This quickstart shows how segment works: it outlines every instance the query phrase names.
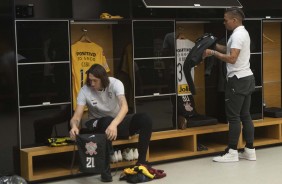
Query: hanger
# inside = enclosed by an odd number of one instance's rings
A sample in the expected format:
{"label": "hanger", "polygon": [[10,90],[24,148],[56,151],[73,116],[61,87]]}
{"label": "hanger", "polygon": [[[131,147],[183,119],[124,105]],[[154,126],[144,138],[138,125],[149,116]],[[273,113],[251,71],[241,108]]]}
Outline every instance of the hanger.
{"label": "hanger", "polygon": [[274,42],[274,40],[272,40],[272,39],[268,37],[263,33],[263,37],[272,42]]}
{"label": "hanger", "polygon": [[184,28],[180,26],[178,28],[179,31],[178,32],[177,39],[186,39],[186,38],[183,32],[184,30]]}
{"label": "hanger", "polygon": [[86,28],[82,28],[83,34],[80,39],[79,41],[82,42],[87,42],[92,43],[92,42],[88,36],[87,35],[87,29]]}

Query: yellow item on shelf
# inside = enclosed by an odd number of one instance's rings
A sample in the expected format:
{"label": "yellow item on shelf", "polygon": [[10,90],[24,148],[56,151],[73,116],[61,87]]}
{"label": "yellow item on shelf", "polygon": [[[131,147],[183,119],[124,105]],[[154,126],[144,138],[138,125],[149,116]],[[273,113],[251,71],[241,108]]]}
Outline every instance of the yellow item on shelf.
{"label": "yellow item on shelf", "polygon": [[73,142],[70,137],[62,137],[60,138],[49,138],[48,141],[49,145],[52,146],[56,147],[59,146],[64,146],[69,144]]}
{"label": "yellow item on shelf", "polygon": [[122,19],[124,18],[118,15],[114,15],[116,16],[111,15],[108,13],[102,13],[100,16],[101,19]]}

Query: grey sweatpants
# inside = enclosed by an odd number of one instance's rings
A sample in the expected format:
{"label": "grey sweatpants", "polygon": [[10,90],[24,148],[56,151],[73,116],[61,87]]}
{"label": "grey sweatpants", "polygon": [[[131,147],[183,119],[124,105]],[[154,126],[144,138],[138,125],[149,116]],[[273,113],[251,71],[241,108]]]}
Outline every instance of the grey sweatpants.
{"label": "grey sweatpants", "polygon": [[225,91],[225,109],[227,118],[229,125],[228,145],[232,145],[237,147],[238,142],[241,131],[241,121],[243,126],[243,136],[247,144],[248,143],[253,143],[254,139],[254,126],[251,117],[250,113],[251,95],[255,88],[255,80],[253,75],[245,77],[239,79],[235,76],[228,79]]}

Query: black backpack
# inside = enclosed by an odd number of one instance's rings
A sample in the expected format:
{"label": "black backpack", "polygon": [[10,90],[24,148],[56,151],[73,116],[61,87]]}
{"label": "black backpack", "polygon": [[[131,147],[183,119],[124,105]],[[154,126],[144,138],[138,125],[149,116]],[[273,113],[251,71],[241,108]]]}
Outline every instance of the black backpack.
{"label": "black backpack", "polygon": [[108,162],[106,157],[109,157],[110,154],[109,151],[111,147],[111,141],[108,141],[105,134],[78,134],[80,135],[76,135],[76,140],[80,161],[80,165],[79,170],[84,173],[101,173],[107,168],[108,168],[110,163]]}
{"label": "black backpack", "polygon": [[195,94],[195,89],[193,80],[191,74],[191,69],[195,66],[199,64],[203,59],[202,58],[203,53],[205,50],[205,49],[213,47],[215,45],[217,38],[215,37],[210,33],[205,33],[205,34],[196,40],[195,45],[191,50],[186,58],[184,62],[183,68],[185,77],[188,84],[190,88],[191,93],[194,94]]}
{"label": "black backpack", "polygon": [[197,65],[202,61],[202,57],[204,50],[211,47],[216,43],[217,39],[218,38],[214,37],[211,33],[205,33],[204,35],[200,37],[196,40],[195,45],[191,50],[185,60],[185,61],[184,65],[187,62],[189,62],[191,67],[193,67]]}

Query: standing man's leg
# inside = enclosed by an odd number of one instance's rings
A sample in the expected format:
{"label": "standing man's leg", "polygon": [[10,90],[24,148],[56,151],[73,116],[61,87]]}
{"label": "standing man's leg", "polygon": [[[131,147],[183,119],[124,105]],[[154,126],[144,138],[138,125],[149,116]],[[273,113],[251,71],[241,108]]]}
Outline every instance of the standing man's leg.
{"label": "standing man's leg", "polygon": [[237,77],[231,77],[227,83],[225,94],[225,108],[226,112],[227,120],[229,124],[229,132],[228,143],[228,147],[232,149],[237,150],[237,146],[239,138],[241,131],[241,121],[240,117],[241,109],[245,99],[245,95],[238,94],[234,87],[234,83],[239,82],[237,81]]}
{"label": "standing man's leg", "polygon": [[213,161],[220,162],[232,162],[239,161],[237,146],[239,138],[241,131],[241,125],[240,114],[243,102],[244,102],[245,96],[237,93],[237,92],[234,87],[238,81],[237,77],[235,76],[233,77],[228,79],[228,81],[226,85],[225,94],[225,108],[227,120],[229,124],[228,145],[224,155],[216,157],[213,158]]}
{"label": "standing man's leg", "polygon": [[251,98],[251,94],[250,94],[246,96],[243,106],[242,105],[241,118],[243,126],[243,136],[246,142],[246,144],[243,152],[241,153],[239,153],[239,158],[245,159],[253,161],[257,160],[256,159],[256,154],[254,146],[253,148],[254,138],[254,126],[251,118],[250,111]]}
{"label": "standing man's leg", "polygon": [[240,116],[242,121],[243,127],[243,137],[245,138],[246,142],[246,147],[249,148],[253,149],[254,135],[254,127],[250,113],[251,95],[250,95],[246,96],[246,97],[242,107],[241,114]]}

